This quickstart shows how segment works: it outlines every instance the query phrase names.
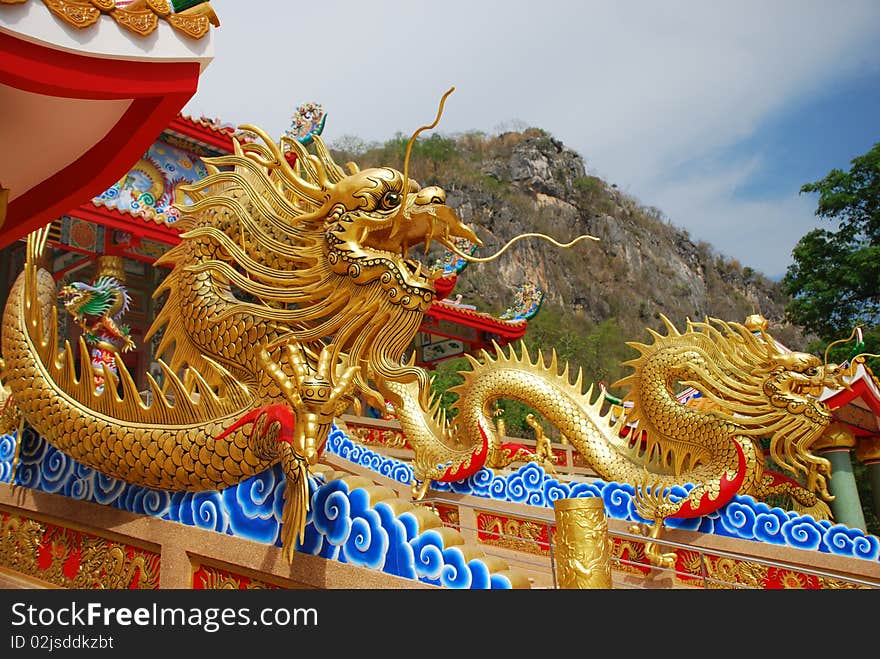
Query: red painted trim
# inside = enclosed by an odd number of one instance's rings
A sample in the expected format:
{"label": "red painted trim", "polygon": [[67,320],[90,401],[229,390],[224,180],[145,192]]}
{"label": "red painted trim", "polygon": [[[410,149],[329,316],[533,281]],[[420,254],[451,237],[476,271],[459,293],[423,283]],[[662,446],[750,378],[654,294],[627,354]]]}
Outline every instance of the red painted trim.
{"label": "red painted trim", "polygon": [[174,228],[164,224],[158,224],[146,219],[122,212],[116,209],[95,205],[89,202],[68,213],[72,216],[111,228],[134,234],[147,239],[174,245],[180,242],[179,232]]}
{"label": "red painted trim", "polygon": [[77,247],[66,245],[53,241],[47,241],[50,246],[56,247],[65,251],[68,251],[84,255],[90,257],[94,257],[96,253],[88,250]]}
{"label": "red painted trim", "polygon": [[824,400],[831,410],[839,409],[857,398],[861,396],[862,398],[876,416],[880,416],[880,400],[874,397],[874,394],[863,377],[851,384],[851,390],[843,389],[830,397]]}
{"label": "red painted trim", "polygon": [[186,93],[134,100],[129,108],[107,135],[78,159],[9,204],[5,223],[0,233],[0,248],[4,247],[34,230],[49,223],[107,189],[139,160],[170,120],[194,93],[197,82],[197,71],[194,71],[190,90]]}
{"label": "red painted trim", "polygon": [[57,97],[99,100],[132,99],[132,103],[120,119],[101,140],[74,162],[8,204],[6,222],[0,231],[0,247],[4,247],[33,230],[46,224],[107,189],[138,160],[196,91],[200,70],[199,62],[132,61],[75,54],[23,40],[0,32],[0,83],[33,93]]}
{"label": "red painted trim", "polygon": [[[523,337],[527,328],[527,322],[518,323],[514,325],[507,324],[488,316],[467,313],[448,306],[434,303],[425,313],[425,317],[441,320],[447,320],[454,323],[471,327],[492,333],[501,335],[510,340],[514,340]],[[425,331],[430,331],[429,327],[425,327]]]}
{"label": "red painted trim", "polygon": [[200,71],[199,62],[180,62],[138,61],[84,56],[37,44],[0,32],[0,82],[25,91],[50,96],[87,99],[116,99],[150,97],[171,94],[193,94]]}

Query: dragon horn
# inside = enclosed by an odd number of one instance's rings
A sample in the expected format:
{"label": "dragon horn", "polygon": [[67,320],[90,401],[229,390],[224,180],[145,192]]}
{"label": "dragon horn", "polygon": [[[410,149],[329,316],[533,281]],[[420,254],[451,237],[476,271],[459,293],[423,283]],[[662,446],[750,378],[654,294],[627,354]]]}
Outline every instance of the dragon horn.
{"label": "dragon horn", "polygon": [[854,338],[857,334],[860,327],[858,324],[853,330],[848,338],[844,339],[839,339],[832,342],[826,347],[824,354],[824,364],[828,365],[828,358],[830,350],[833,346],[844,343],[848,342]]}
{"label": "dragon horn", "polygon": [[402,192],[405,196],[408,190],[409,178],[409,168],[410,156],[416,139],[420,133],[434,128],[439,124],[447,97],[456,89],[452,87],[446,92],[445,92],[441,99],[436,117],[433,123],[429,125],[423,126],[417,129],[410,138],[406,150],[404,160],[404,179]]}

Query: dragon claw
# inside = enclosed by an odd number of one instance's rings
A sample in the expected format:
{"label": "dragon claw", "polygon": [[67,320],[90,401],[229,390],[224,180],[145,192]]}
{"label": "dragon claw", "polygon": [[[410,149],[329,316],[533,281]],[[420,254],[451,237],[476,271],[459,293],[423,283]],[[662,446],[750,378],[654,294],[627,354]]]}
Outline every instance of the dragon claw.
{"label": "dragon claw", "polygon": [[290,444],[293,442],[293,434],[295,422],[295,416],[288,407],[282,404],[274,404],[254,409],[245,414],[214,439],[222,439],[236,430],[248,424],[253,424],[250,437],[254,439],[265,434],[273,424],[277,424],[279,429],[276,440]]}
{"label": "dragon claw", "polygon": [[413,500],[418,501],[423,499],[430,485],[430,480],[419,481],[414,478],[412,486],[412,496]]}

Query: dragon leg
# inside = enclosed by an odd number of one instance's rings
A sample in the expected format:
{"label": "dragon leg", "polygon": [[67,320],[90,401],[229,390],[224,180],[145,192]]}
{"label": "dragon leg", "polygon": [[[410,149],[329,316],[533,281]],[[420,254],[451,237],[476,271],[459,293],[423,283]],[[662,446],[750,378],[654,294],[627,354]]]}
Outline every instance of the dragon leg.
{"label": "dragon leg", "polygon": [[786,496],[790,498],[792,509],[799,513],[810,515],[818,520],[833,520],[833,515],[829,506],[813,492],[802,486],[794,480],[784,475],[775,472],[765,471],[761,483],[755,488],[754,497],[762,501],[773,496]]}
{"label": "dragon leg", "polygon": [[253,410],[244,415],[216,438],[221,439],[230,433],[251,423],[251,447],[257,455],[279,458],[286,479],[285,500],[282,516],[282,548],[285,556],[291,563],[297,540],[303,541],[308,512],[310,508],[309,498],[308,465],[315,462],[315,451],[309,452],[307,446],[298,451],[295,440],[296,417],[286,404],[273,404]]}
{"label": "dragon leg", "polygon": [[[649,476],[645,469],[643,481],[636,486],[633,499],[638,515],[653,522],[650,532],[645,534],[652,540],[645,543],[645,554],[651,564],[655,566],[667,569],[673,569],[677,560],[676,551],[664,553],[659,550],[657,542],[661,534],[667,513],[676,508],[676,504],[671,501],[668,490],[664,490],[657,481],[649,484],[648,480]],[[631,531],[641,534],[643,530],[640,524],[630,526]]]}
{"label": "dragon leg", "polygon": [[279,457],[286,480],[285,501],[282,517],[282,544],[285,557],[292,562],[297,540],[303,542],[310,504],[308,468],[316,463],[333,421],[350,403],[355,367],[334,368],[332,364],[333,346],[327,346],[322,350],[316,369],[310,365],[301,346],[289,343],[285,348],[289,376],[281,364],[275,361],[264,347],[259,350],[258,357],[265,371],[280,389],[287,403],[277,403],[251,411],[234,424],[230,431],[252,423],[251,436],[255,452]]}

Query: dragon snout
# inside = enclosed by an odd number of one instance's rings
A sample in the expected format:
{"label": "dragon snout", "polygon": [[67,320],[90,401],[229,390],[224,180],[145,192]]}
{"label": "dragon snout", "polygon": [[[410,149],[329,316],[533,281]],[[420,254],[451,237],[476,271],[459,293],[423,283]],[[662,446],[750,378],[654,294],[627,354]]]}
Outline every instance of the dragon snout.
{"label": "dragon snout", "polygon": [[442,204],[446,204],[446,192],[440,186],[429,186],[421,189],[417,194],[415,200],[415,205]]}

